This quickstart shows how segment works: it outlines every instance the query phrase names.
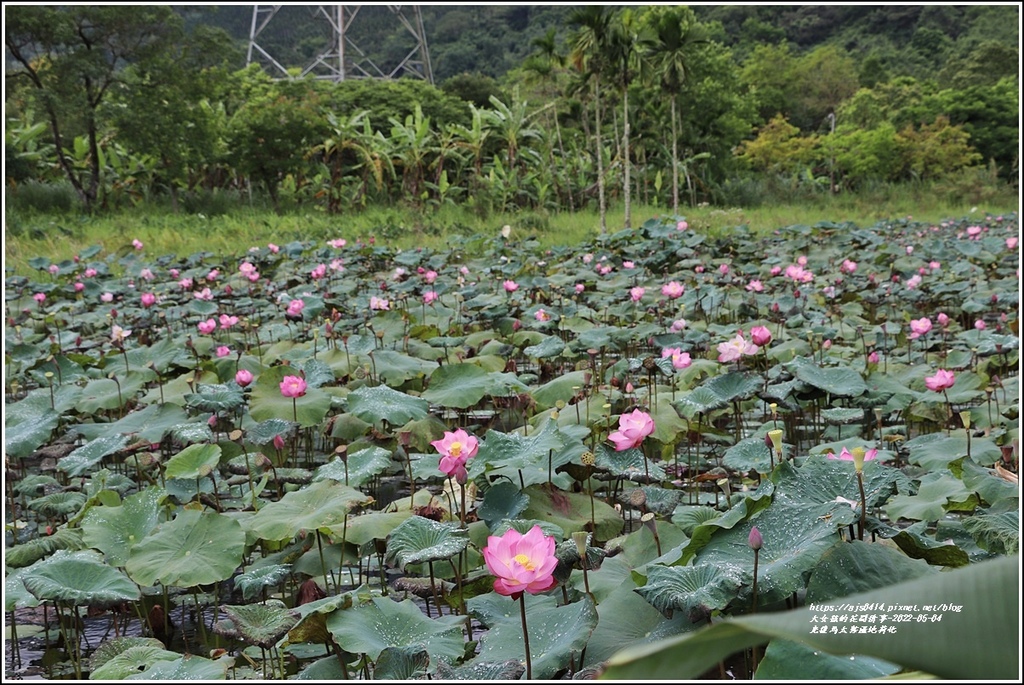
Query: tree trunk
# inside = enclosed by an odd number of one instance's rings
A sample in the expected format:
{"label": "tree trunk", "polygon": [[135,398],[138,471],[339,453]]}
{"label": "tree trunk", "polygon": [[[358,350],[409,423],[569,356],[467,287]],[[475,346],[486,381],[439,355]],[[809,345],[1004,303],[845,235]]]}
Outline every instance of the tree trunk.
{"label": "tree trunk", "polygon": [[627,229],[631,228],[631,172],[630,149],[630,129],[628,111],[628,88],[624,88],[623,101],[624,122],[623,125],[623,151],[624,183],[623,187],[624,191],[624,228]]}
{"label": "tree trunk", "polygon": [[673,200],[673,214],[678,217],[679,209],[679,195],[678,191],[679,177],[678,143],[676,98],[674,93],[671,99],[671,117],[672,139],[672,178]]}
{"label": "tree trunk", "polygon": [[597,150],[597,161],[599,210],[601,234],[607,234],[606,207],[604,180],[603,155],[603,147],[601,137],[601,113],[600,98],[597,80],[595,79],[594,84],[595,106],[595,135]]}

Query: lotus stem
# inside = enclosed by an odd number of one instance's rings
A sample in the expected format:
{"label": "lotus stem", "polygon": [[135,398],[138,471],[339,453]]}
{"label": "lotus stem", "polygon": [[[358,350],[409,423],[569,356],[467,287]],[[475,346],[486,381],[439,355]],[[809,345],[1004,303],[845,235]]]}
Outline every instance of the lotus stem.
{"label": "lotus stem", "polygon": [[860,517],[858,523],[858,539],[863,541],[863,535],[866,524],[866,499],[863,481],[863,474],[861,470],[856,471],[861,502],[861,508]]}
{"label": "lotus stem", "polygon": [[520,599],[521,619],[522,623],[524,642],[526,666],[526,680],[532,680],[532,666],[526,617],[525,594],[521,592]]}

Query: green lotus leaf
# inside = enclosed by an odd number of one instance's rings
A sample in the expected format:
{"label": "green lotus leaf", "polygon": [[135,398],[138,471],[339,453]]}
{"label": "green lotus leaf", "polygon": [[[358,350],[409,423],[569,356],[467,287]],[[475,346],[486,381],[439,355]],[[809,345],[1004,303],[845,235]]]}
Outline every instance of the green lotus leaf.
{"label": "green lotus leaf", "polygon": [[420,359],[394,350],[385,349],[383,350],[375,350],[367,355],[372,359],[371,367],[381,382],[393,386],[399,386],[412,379],[423,377],[429,375],[438,368],[437,362]]}
{"label": "green lotus leaf", "polygon": [[[600,540],[608,540],[619,534],[624,524],[622,518],[614,508],[600,500],[592,500],[587,494],[568,491],[551,490],[541,483],[527,487],[523,492],[531,500],[520,516],[527,519],[536,519],[554,524],[562,529],[563,537],[567,537],[573,532],[592,528],[596,538]],[[594,521],[590,520],[593,505]]]}
{"label": "green lotus leaf", "polygon": [[561,526],[556,523],[539,519],[527,518],[517,518],[513,519],[504,519],[495,525],[493,529],[489,530],[490,535],[500,537],[510,529],[514,529],[518,532],[524,535],[531,530],[535,526],[539,527],[544,535],[555,539],[556,543],[560,543],[566,536],[565,531]]}
{"label": "green lotus leaf", "polygon": [[204,421],[194,421],[194,422],[179,424],[173,427],[170,431],[170,435],[177,441],[185,445],[196,443],[213,442],[213,433],[208,423]]}
{"label": "green lotus leaf", "polygon": [[787,365],[790,371],[800,380],[833,396],[840,397],[856,397],[865,393],[867,389],[865,382],[858,372],[847,366],[821,367],[803,357],[797,357]]}
{"label": "green lotus leaf", "polygon": [[245,403],[245,398],[243,390],[237,383],[232,382],[227,384],[213,385],[207,385],[199,384],[197,392],[184,395],[185,406],[196,411],[207,412],[233,411]]}
{"label": "green lotus leaf", "polygon": [[654,607],[670,618],[675,610],[682,611],[693,623],[709,619],[712,611],[724,609],[736,595],[736,591],[742,583],[740,576],[732,569],[709,564],[669,567],[650,563],[646,568],[646,582],[635,591]]}
{"label": "green lotus leaf", "polygon": [[995,506],[1005,503],[1011,503],[1015,509],[1017,505],[1015,501],[1019,496],[1019,486],[1000,477],[991,470],[978,465],[972,460],[965,460],[961,462],[962,472],[961,476],[964,484],[970,491],[975,492],[988,504]]}
{"label": "green lotus leaf", "polygon": [[14,492],[20,495],[33,495],[42,494],[42,491],[47,488],[54,489],[49,486],[60,486],[59,481],[51,476],[43,474],[26,475],[13,486]]}
{"label": "green lotus leaf", "polygon": [[844,424],[857,423],[863,421],[865,417],[865,410],[860,408],[852,408],[840,407],[821,410],[821,415],[828,423],[835,424]]}
{"label": "green lotus leaf", "polygon": [[462,631],[465,624],[465,617],[456,615],[428,618],[412,600],[397,602],[387,597],[375,597],[369,602],[345,611],[335,611],[327,615],[326,625],[335,640],[349,652],[366,654],[370,660],[375,661],[386,648],[393,647],[421,646],[427,650],[432,660],[453,661],[463,656],[465,643]]}
{"label": "green lotus leaf", "polygon": [[722,516],[722,512],[709,506],[694,506],[685,508],[672,516],[672,522],[681,528],[685,534],[692,535],[695,528],[699,525],[713,521]]}
{"label": "green lotus leaf", "polygon": [[585,379],[593,374],[587,371],[575,371],[562,375],[534,389],[532,395],[538,410],[553,408],[559,400],[568,403],[576,394],[582,390],[586,383]]}
{"label": "green lotus leaf", "polygon": [[111,432],[80,447],[58,461],[57,468],[71,476],[81,476],[106,457],[124,448],[130,442],[125,434]]}
{"label": "green lotus leaf", "polygon": [[347,413],[335,416],[332,421],[330,437],[349,443],[355,442],[368,434],[372,424]]}
{"label": "green lotus leaf", "polygon": [[1014,555],[1019,552],[1019,512],[1015,510],[1005,512],[980,514],[963,520],[963,526],[972,536],[982,549],[999,554]]}
{"label": "green lotus leaf", "polygon": [[387,386],[382,385],[371,387],[364,386],[352,392],[347,396],[348,408],[353,415],[381,429],[383,420],[392,426],[401,426],[411,421],[426,418],[428,411],[428,404],[426,400],[397,391]]}
{"label": "green lotus leaf", "polygon": [[924,577],[938,573],[937,569],[921,560],[915,560],[900,551],[889,546],[855,540],[848,544],[835,546],[826,552],[812,574],[807,589],[807,602],[824,602],[840,597],[886,587],[895,583]]}
{"label": "green lotus leaf", "polygon": [[126,678],[128,680],[202,681],[219,680],[225,680],[229,669],[234,664],[235,656],[224,656],[216,660],[186,654],[174,661],[160,661],[144,671]]}
{"label": "green lotus leaf", "polygon": [[5,417],[5,453],[9,458],[19,459],[27,457],[44,444],[50,440],[53,432],[60,423],[60,414],[47,407],[36,412],[31,420],[25,420],[14,423],[9,419]]}
{"label": "green lotus leaf", "polygon": [[58,601],[78,606],[91,605],[109,606],[138,599],[141,595],[139,587],[121,572],[95,559],[59,551],[49,559],[30,567],[22,577],[22,582],[32,595],[41,600]]}
{"label": "green lotus leaf", "polygon": [[727,403],[739,399],[745,399],[751,397],[755,391],[763,387],[763,379],[753,374],[733,371],[722,375],[714,376],[705,381],[701,386],[710,390]]}
{"label": "green lotus leaf", "polygon": [[386,560],[402,569],[411,564],[420,564],[433,561],[452,559],[468,546],[469,540],[467,531],[455,523],[443,523],[416,515],[409,518],[398,525],[387,538]]}
{"label": "green lotus leaf", "polygon": [[245,642],[267,648],[273,647],[298,621],[298,614],[283,606],[259,603],[243,605],[226,605],[221,608],[225,616],[233,625],[234,630]]}
{"label": "green lotus leaf", "polygon": [[312,680],[320,682],[331,681],[339,681],[347,678],[349,674],[344,671],[338,661],[337,657],[335,655],[317,660],[309,664],[292,679],[299,680]]}
{"label": "green lotus leaf", "polygon": [[58,550],[74,551],[83,549],[82,532],[80,528],[69,528],[65,526],[59,526],[53,535],[38,537],[23,543],[5,549],[4,559],[5,565],[10,568],[19,568],[29,566]]}
{"label": "green lotus leaf", "polygon": [[47,517],[70,517],[80,511],[87,501],[87,496],[83,493],[75,491],[61,491],[35,498],[28,503],[28,508]]}
{"label": "green lotus leaf", "polygon": [[169,459],[165,465],[165,477],[169,479],[189,479],[204,478],[210,475],[219,462],[222,452],[220,446],[211,444],[194,444],[189,446]]}
{"label": "green lotus leaf", "polygon": [[565,342],[560,338],[556,336],[545,336],[538,342],[524,348],[523,353],[526,357],[539,359],[553,357],[561,353],[565,348]]}
{"label": "green lotus leaf", "polygon": [[143,368],[151,365],[157,371],[162,374],[166,372],[175,361],[182,357],[184,350],[179,341],[169,337],[164,337],[152,345],[127,349],[126,354],[130,368]]}
{"label": "green lotus leaf", "polygon": [[313,477],[313,481],[330,479],[354,488],[359,488],[381,473],[393,463],[392,452],[379,446],[370,446],[347,455],[347,459],[337,457],[317,469]]}
{"label": "green lotus leaf", "polygon": [[144,539],[156,526],[159,520],[159,507],[166,494],[159,488],[154,486],[128,497],[118,506],[103,506],[91,508],[86,514],[82,522],[83,544],[103,552],[108,563],[114,566],[123,567],[127,562],[132,548]]}
{"label": "green lotus leaf", "polygon": [[302,374],[307,383],[308,387],[317,388],[334,383],[336,379],[334,373],[330,367],[322,361],[315,359],[307,359],[302,367]]}
{"label": "green lotus leaf", "polygon": [[520,680],[525,671],[525,667],[521,661],[512,659],[501,662],[486,662],[477,659],[456,668],[452,668],[442,661],[438,666],[435,677],[446,681],[465,680],[478,682],[496,680]]}
{"label": "green lotus leaf", "polygon": [[131,675],[139,673],[160,662],[175,661],[181,657],[179,653],[165,649],[163,643],[153,638],[135,637],[119,637],[103,642],[91,658],[89,680],[122,680]]}
{"label": "green lotus leaf", "polygon": [[[904,446],[908,451],[908,460],[925,468],[930,471],[947,467],[949,463],[968,455],[968,441],[965,431],[957,431],[951,435],[940,433],[932,433],[919,436],[907,441]],[[981,465],[992,465],[1000,459],[1000,450],[991,439],[973,437],[970,442],[971,459]]]}
{"label": "green lotus leaf", "polygon": [[913,559],[923,559],[933,565],[952,567],[964,566],[970,563],[969,554],[957,546],[946,541],[940,541],[926,534],[927,524],[922,521],[901,530],[883,525],[876,526],[875,533],[881,537],[892,539],[903,552]]}
{"label": "green lotus leaf", "polygon": [[291,564],[275,564],[268,566],[252,569],[235,577],[234,582],[235,587],[242,591],[243,599],[248,600],[257,597],[264,588],[280,585],[291,575]]}
{"label": "green lotus leaf", "polygon": [[187,587],[218,582],[229,578],[240,564],[245,546],[245,533],[237,520],[221,514],[184,509],[171,521],[159,525],[156,531],[132,548],[126,566],[127,574],[141,586],[154,585],[158,582],[165,586]]}
{"label": "green lotus leaf", "polygon": [[485,474],[490,478],[505,476],[520,483],[520,473],[525,485],[549,482],[549,471],[553,483],[561,488],[571,487],[572,479],[568,474],[558,473],[554,469],[570,460],[572,456],[563,454],[563,435],[554,423],[546,422],[544,426],[531,432],[525,436],[517,432],[510,433],[488,430],[480,444],[477,456],[468,463],[467,467],[471,480]]}
{"label": "green lotus leaf", "polygon": [[645,478],[649,475],[653,482],[662,482],[666,477],[664,469],[656,462],[646,458],[643,451],[639,448],[631,448],[626,450],[618,451],[603,442],[597,448],[595,452],[595,465],[617,477],[632,480],[637,480]]}
{"label": "green lotus leaf", "polygon": [[971,494],[960,480],[954,477],[947,469],[942,472],[934,472],[924,475],[921,479],[917,495],[897,495],[891,498],[885,508],[886,515],[894,521],[900,518],[923,521],[937,521],[945,515],[947,502],[959,502],[967,499]]}
{"label": "green lotus leaf", "polygon": [[467,408],[475,405],[489,394],[491,387],[490,374],[478,365],[469,363],[447,364],[436,369],[430,375],[427,388],[421,396],[429,402],[445,407]]}
{"label": "green lotus leaf", "polygon": [[768,644],[754,677],[755,680],[813,680],[818,681],[878,679],[895,674],[901,667],[885,660],[858,655],[847,657],[840,657],[791,640],[775,639]]}
{"label": "green lotus leaf", "polygon": [[487,490],[480,505],[476,509],[478,517],[485,521],[488,527],[493,529],[495,524],[505,519],[513,519],[519,516],[527,506],[530,498],[511,482],[507,481],[500,481]]}
{"label": "green lotus leaf", "polygon": [[294,428],[295,424],[288,420],[271,418],[260,422],[246,429],[245,435],[248,440],[257,445],[263,446],[272,442],[275,437],[279,436],[286,436],[291,433]]}
{"label": "green lotus leaf", "polygon": [[704,386],[700,386],[687,393],[675,402],[675,406],[681,416],[690,420],[694,419],[700,414],[704,415],[727,406],[728,402],[712,389]]}
{"label": "green lotus leaf", "polygon": [[766,446],[764,438],[755,436],[743,439],[727,449],[722,462],[724,466],[737,471],[750,472],[765,474],[771,471],[773,457],[772,448]]}
{"label": "green lotus leaf", "polygon": [[369,512],[350,517],[346,524],[335,525],[330,528],[332,538],[340,540],[344,534],[346,541],[356,545],[362,545],[375,540],[385,540],[395,528],[407,519],[414,515],[410,509],[392,512]]}
{"label": "green lotus leaf", "polygon": [[123,376],[118,376],[116,383],[113,379],[104,378],[91,380],[83,389],[82,394],[76,406],[76,411],[84,415],[89,415],[106,410],[116,410],[121,408],[139,392],[148,380],[145,375],[134,370]]}
{"label": "green lotus leaf", "polygon": [[12,612],[21,608],[33,608],[39,606],[42,602],[29,592],[21,580],[25,575],[33,572],[30,567],[16,568],[8,572],[5,578],[4,596],[5,611]]}
{"label": "green lotus leaf", "polygon": [[373,676],[375,680],[399,681],[419,678],[427,673],[430,661],[429,654],[423,645],[407,645],[409,646],[389,647],[382,650],[374,666]]}
{"label": "green lotus leaf", "polygon": [[132,412],[115,423],[81,424],[74,425],[74,430],[85,438],[91,440],[115,433],[134,435],[153,444],[159,443],[175,426],[188,422],[190,417],[177,405],[167,403],[163,404],[151,404],[137,411]]}
{"label": "green lotus leaf", "polygon": [[[908,581],[844,598],[843,603],[856,604],[876,603],[919,606],[939,602],[962,607],[959,612],[945,612],[941,622],[902,622],[897,632],[880,641],[877,634],[810,634],[812,608],[730,619],[686,635],[624,650],[611,658],[603,677],[618,680],[697,678],[717,662],[738,651],[777,638],[789,639],[835,655],[856,654],[878,658],[944,679],[974,679],[982,674],[989,679],[1014,679],[1019,668],[1018,620],[1019,594],[1019,560],[1016,556],[976,563],[965,568]],[[956,641],[957,649],[950,649],[947,639]],[[994,587],[1004,588],[1002,592],[991,592]]]}
{"label": "green lotus leaf", "polygon": [[[519,623],[520,619],[519,601],[512,601],[507,597],[494,592],[488,592],[468,598],[466,603],[468,612],[486,628],[490,629],[501,623],[508,622],[514,622]],[[523,597],[528,615],[540,610],[554,608],[558,604],[554,595],[550,594],[533,594],[525,593]]]}
{"label": "green lotus leaf", "polygon": [[290,540],[303,531],[329,530],[331,526],[341,524],[352,509],[372,501],[370,497],[353,488],[335,483],[330,480],[321,480],[303,489],[287,493],[282,499],[265,505],[252,517],[245,522],[247,531],[259,538],[272,541]]}
{"label": "green lotus leaf", "polygon": [[255,383],[251,386],[250,413],[254,421],[264,421],[270,419],[278,419],[298,422],[301,427],[306,428],[318,426],[331,408],[331,396],[320,389],[308,387],[304,395],[298,398],[284,397],[281,393],[280,384],[284,377],[290,375],[299,375],[299,371],[284,365],[269,368],[261,373]]}
{"label": "green lotus leaf", "polygon": [[651,436],[655,440],[668,444],[675,442],[680,434],[686,432],[689,428],[688,422],[682,418],[672,404],[672,395],[668,393],[659,393],[656,397],[656,402],[649,413],[654,421],[655,429]]}
{"label": "green lotus leaf", "polygon": [[[529,634],[533,677],[539,679],[551,679],[559,671],[569,666],[570,657],[578,660],[598,622],[598,614],[592,601],[585,599],[560,607],[541,607],[527,610],[527,630]],[[521,622],[517,619],[499,622],[481,637],[477,659],[488,662],[524,659]],[[507,599],[510,604],[515,600]]]}

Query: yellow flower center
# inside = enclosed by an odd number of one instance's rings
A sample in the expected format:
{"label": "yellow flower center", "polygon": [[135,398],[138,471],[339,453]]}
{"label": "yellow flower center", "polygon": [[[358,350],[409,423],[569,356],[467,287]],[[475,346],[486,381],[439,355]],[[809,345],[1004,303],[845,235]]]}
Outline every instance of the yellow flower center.
{"label": "yellow flower center", "polygon": [[536,570],[531,560],[524,554],[518,554],[514,557],[514,561],[521,565],[525,570],[530,571]]}
{"label": "yellow flower center", "polygon": [[449,452],[450,456],[456,458],[460,457],[463,446],[461,442],[456,441],[451,444],[449,448]]}

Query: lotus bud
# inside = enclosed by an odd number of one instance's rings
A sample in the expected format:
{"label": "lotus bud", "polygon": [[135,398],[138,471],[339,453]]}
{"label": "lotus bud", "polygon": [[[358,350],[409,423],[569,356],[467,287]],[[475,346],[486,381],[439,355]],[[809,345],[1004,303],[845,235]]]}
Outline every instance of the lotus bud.
{"label": "lotus bud", "polygon": [[758,528],[755,525],[751,530],[748,537],[748,544],[752,549],[756,551],[761,549],[763,545],[763,538]]}

